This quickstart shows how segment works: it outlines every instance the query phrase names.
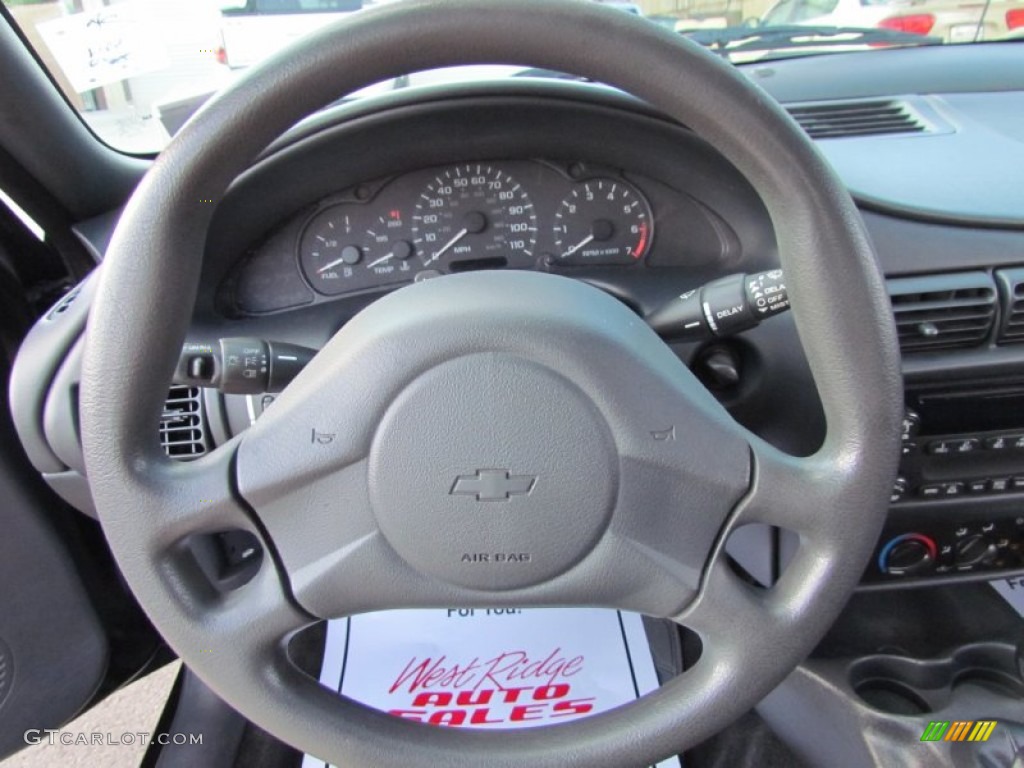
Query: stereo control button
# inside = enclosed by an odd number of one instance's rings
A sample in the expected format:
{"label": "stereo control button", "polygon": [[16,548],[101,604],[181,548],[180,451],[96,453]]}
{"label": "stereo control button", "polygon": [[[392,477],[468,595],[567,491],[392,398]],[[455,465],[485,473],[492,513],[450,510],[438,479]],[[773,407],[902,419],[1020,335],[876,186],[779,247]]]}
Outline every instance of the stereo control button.
{"label": "stereo control button", "polygon": [[1010,487],[1010,478],[1004,477],[992,478],[990,482],[990,490],[994,493],[1002,493],[1008,491]]}
{"label": "stereo control button", "polygon": [[971,438],[964,439],[949,441],[952,452],[956,454],[967,454],[975,452],[980,448],[980,444],[979,440]]}
{"label": "stereo control button", "polygon": [[945,497],[955,497],[963,495],[965,488],[964,484],[960,482],[947,482],[940,485],[942,491],[941,495]]}
{"label": "stereo control button", "polygon": [[978,479],[967,482],[967,490],[973,494],[979,494],[987,492],[989,488],[989,484],[987,479]]}
{"label": "stereo control button", "polygon": [[908,490],[908,483],[905,477],[897,477],[892,490],[890,499],[890,503],[895,503],[901,500]]}
{"label": "stereo control button", "polygon": [[956,497],[964,495],[966,488],[964,483],[956,481],[945,482],[930,484],[919,487],[918,492],[919,496],[926,499],[947,498]]}
{"label": "stereo control button", "polygon": [[902,433],[902,439],[905,441],[909,440],[916,436],[920,428],[920,417],[918,413],[910,409],[907,409],[903,418],[901,427]]}
{"label": "stereo control button", "polygon": [[927,448],[927,452],[934,455],[950,455],[953,451],[953,443],[957,441],[938,440],[929,442]]}
{"label": "stereo control button", "polygon": [[1012,443],[1012,438],[1004,435],[1000,436],[990,437],[985,439],[983,445],[986,450],[999,451],[1009,450]]}

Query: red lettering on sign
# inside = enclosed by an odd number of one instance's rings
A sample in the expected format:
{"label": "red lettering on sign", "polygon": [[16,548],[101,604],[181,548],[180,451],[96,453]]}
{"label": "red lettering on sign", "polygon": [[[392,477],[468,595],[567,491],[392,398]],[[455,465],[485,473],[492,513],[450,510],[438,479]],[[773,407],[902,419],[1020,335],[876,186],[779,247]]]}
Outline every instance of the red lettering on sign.
{"label": "red lettering on sign", "polygon": [[487,708],[474,710],[470,722],[473,725],[477,725],[500,724],[505,721],[501,719],[489,719],[490,710]]}
{"label": "red lettering on sign", "polygon": [[424,692],[417,695],[413,701],[412,707],[447,706],[451,704],[452,696],[451,692],[441,691],[436,692]]}
{"label": "red lettering on sign", "polygon": [[588,699],[561,701],[554,704],[552,717],[560,717],[586,714],[592,711],[593,705],[588,702],[593,702],[595,698],[586,698]]}
{"label": "red lettering on sign", "polygon": [[476,691],[459,691],[457,698],[457,704],[460,706],[486,705],[490,702],[494,692],[492,689],[483,689]]}
{"label": "red lettering on sign", "polygon": [[555,699],[560,699],[565,697],[569,694],[570,686],[564,683],[542,686],[535,689],[533,693],[533,699],[536,701],[543,701]]}
{"label": "red lettering on sign", "polygon": [[458,726],[464,724],[466,717],[466,712],[463,710],[442,710],[431,714],[428,722],[433,725]]}
{"label": "red lettering on sign", "polygon": [[[559,647],[542,658],[532,658],[523,650],[505,651],[486,661],[474,657],[468,664],[450,663],[446,656],[423,658],[413,657],[390,686],[389,694],[402,689],[411,695],[426,689],[452,689],[458,691],[473,691],[494,690],[502,692],[507,703],[515,703],[523,691],[549,687],[566,686],[566,680],[581,672],[584,662],[584,656],[567,658]],[[489,699],[471,698],[465,699],[466,705],[489,703]],[[547,691],[540,700],[559,698],[563,695]]]}
{"label": "red lettering on sign", "polygon": [[529,704],[527,705],[520,705],[513,708],[509,718],[511,722],[519,722],[537,720],[543,719],[543,715],[544,705],[536,704]]}

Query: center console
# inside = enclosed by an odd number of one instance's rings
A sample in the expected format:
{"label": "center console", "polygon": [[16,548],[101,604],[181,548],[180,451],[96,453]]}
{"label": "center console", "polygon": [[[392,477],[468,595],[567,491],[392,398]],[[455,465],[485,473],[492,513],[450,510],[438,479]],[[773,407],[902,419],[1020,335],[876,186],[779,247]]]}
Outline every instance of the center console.
{"label": "center console", "polygon": [[900,470],[892,492],[890,515],[874,557],[865,574],[865,583],[877,585],[918,581],[928,583],[940,578],[974,574],[981,578],[1024,568],[1024,381],[985,387],[930,387],[907,391]]}

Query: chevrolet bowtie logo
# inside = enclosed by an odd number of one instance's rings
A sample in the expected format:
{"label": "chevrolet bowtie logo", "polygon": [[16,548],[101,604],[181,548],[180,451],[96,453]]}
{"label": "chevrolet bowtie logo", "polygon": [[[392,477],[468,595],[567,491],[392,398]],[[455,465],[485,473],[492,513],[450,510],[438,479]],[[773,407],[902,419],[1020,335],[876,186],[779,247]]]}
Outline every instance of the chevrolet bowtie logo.
{"label": "chevrolet bowtie logo", "polygon": [[537,476],[521,475],[510,475],[509,470],[480,469],[473,475],[462,475],[457,477],[450,491],[450,495],[462,495],[475,496],[477,501],[508,501],[512,495],[526,495],[532,492],[537,480]]}

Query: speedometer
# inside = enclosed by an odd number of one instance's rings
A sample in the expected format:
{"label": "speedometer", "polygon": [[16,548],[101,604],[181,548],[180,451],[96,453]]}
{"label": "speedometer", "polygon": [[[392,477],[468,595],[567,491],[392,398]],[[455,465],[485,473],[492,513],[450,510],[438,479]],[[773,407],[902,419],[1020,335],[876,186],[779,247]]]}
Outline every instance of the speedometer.
{"label": "speedometer", "polygon": [[497,266],[531,266],[537,234],[536,213],[527,194],[516,180],[500,167],[481,163],[470,163],[442,170],[420,195],[415,205],[411,233],[423,267],[433,269],[449,268],[461,261],[490,262]]}

